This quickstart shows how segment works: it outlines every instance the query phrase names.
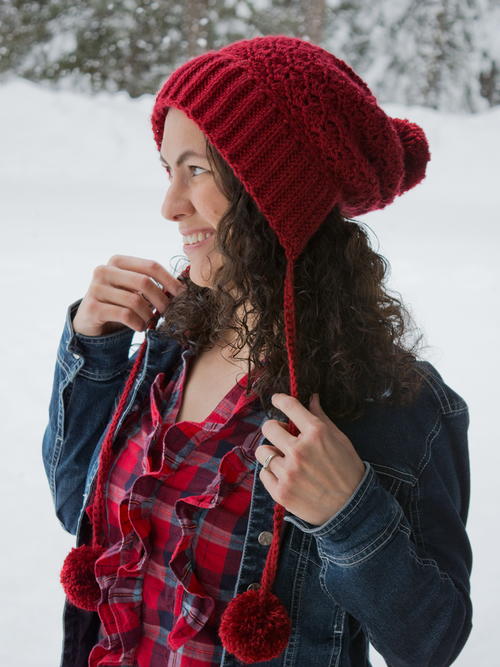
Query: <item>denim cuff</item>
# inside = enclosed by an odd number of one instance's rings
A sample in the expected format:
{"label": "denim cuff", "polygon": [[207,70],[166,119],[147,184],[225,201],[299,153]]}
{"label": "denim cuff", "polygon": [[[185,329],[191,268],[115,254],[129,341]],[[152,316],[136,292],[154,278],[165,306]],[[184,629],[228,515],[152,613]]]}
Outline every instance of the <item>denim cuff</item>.
{"label": "denim cuff", "polygon": [[367,461],[363,461],[365,465],[365,473],[351,496],[339,511],[322,524],[318,526],[310,523],[288,512],[284,515],[284,520],[289,521],[305,532],[311,534],[316,534],[332,529],[332,523],[336,520],[340,520],[341,513],[344,517],[352,511],[351,506],[355,506],[359,504],[359,499],[361,487],[365,487],[367,478],[369,474],[371,466]]}
{"label": "denim cuff", "polygon": [[318,527],[293,515],[285,515],[284,520],[293,523],[305,533],[310,534],[321,540],[323,552],[331,552],[334,558],[340,554],[353,550],[357,551],[362,550],[364,541],[371,543],[378,535],[382,535],[390,525],[392,526],[396,517],[400,518],[402,510],[395,498],[382,487],[373,468],[368,461],[364,461],[366,468],[364,476],[348,501],[336,514]]}
{"label": "denim cuff", "polygon": [[111,379],[126,368],[128,363],[130,346],[135,332],[129,328],[101,336],[89,336],[74,332],[72,320],[82,300],[80,299],[70,305],[67,310],[65,324],[59,347],[59,359],[63,365],[76,370],[82,375],[92,379],[101,380]]}

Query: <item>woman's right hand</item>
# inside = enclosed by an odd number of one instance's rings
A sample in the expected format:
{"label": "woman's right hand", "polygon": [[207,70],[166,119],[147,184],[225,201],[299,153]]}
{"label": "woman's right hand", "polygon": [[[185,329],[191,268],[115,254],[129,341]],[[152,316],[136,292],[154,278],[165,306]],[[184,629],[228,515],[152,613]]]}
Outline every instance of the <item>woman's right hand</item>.
{"label": "woman's right hand", "polygon": [[[165,268],[156,261],[131,256],[113,255],[106,265],[100,265],[95,268],[89,288],[82,300],[73,319],[73,328],[75,332],[89,336],[101,336],[128,327],[136,331],[144,331],[153,314],[155,307],[160,313],[164,313],[172,298],[185,290],[186,286],[169,273]],[[152,278],[163,286],[164,291],[154,283]]]}

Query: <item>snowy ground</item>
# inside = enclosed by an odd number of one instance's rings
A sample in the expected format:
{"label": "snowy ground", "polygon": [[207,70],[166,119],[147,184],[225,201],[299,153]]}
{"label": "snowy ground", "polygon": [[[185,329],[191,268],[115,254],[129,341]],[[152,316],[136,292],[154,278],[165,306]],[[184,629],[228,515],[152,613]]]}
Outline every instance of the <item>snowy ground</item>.
{"label": "snowy ground", "polygon": [[[176,224],[161,219],[160,206],[165,184],[149,125],[152,96],[132,101],[124,94],[102,94],[92,98],[68,92],[54,92],[20,79],[0,85],[0,215],[2,235],[1,282],[4,340],[1,351],[2,435],[5,471],[0,506],[3,529],[0,663],[12,667],[54,667],[59,661],[63,596],[58,578],[62,561],[75,539],[63,531],[54,514],[41,458],[41,440],[47,421],[55,357],[67,306],[86,292],[94,266],[105,263],[115,253],[154,258],[176,274],[173,257],[183,254]],[[474,607],[473,632],[456,665],[492,665],[497,659],[497,618],[500,593],[497,558],[499,441],[495,423],[497,407],[496,377],[500,374],[498,351],[498,274],[500,143],[500,108],[475,116],[441,114],[428,109],[384,105],[390,115],[408,118],[422,125],[429,139],[432,156],[425,181],[387,208],[360,218],[372,228],[374,245],[392,264],[389,286],[401,294],[423,332],[429,347],[423,356],[435,365],[447,383],[466,399],[471,417],[469,435],[472,477],[472,493],[468,529],[474,552],[472,591]],[[373,665],[386,664],[372,649]]]}

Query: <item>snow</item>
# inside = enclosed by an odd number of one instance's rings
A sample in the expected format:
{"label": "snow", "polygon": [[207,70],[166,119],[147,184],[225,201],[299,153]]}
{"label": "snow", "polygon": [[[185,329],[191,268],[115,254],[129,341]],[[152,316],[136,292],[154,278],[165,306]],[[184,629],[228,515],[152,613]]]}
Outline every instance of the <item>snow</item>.
{"label": "snow", "polygon": [[[148,121],[154,98],[148,94],[132,101],[123,93],[89,96],[12,78],[0,86],[0,143],[2,147],[0,213],[3,242],[1,281],[5,338],[2,350],[2,440],[5,452],[1,510],[4,539],[2,554],[2,603],[0,663],[12,667],[53,667],[59,661],[63,597],[58,571],[75,538],[64,532],[55,516],[41,457],[41,441],[47,421],[56,351],[68,305],[85,294],[93,269],[117,253],[157,259],[173,274],[183,251],[176,224],[161,219],[160,208],[165,181]],[[496,558],[497,552],[499,443],[495,421],[497,394],[495,378],[499,376],[498,335],[498,287],[500,107],[472,116],[436,112],[427,108],[383,105],[388,114],[418,122],[428,134],[432,157],[425,180],[385,209],[358,218],[370,228],[374,245],[392,264],[388,287],[400,293],[429,344],[424,355],[469,405],[471,419],[469,433],[472,485],[468,530],[474,553],[472,580],[473,631],[456,665],[490,664],[496,652],[496,602],[500,595]],[[386,664],[372,648],[373,665]]]}

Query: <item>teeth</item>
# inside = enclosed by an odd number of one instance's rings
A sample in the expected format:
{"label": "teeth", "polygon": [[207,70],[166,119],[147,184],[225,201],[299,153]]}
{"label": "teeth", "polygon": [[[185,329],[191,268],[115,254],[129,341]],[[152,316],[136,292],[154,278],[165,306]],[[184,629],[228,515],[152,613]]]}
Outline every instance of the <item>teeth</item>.
{"label": "teeth", "polygon": [[200,232],[198,233],[187,236],[184,237],[185,241],[184,240],[185,244],[191,244],[199,242],[213,235],[213,233],[211,232]]}

